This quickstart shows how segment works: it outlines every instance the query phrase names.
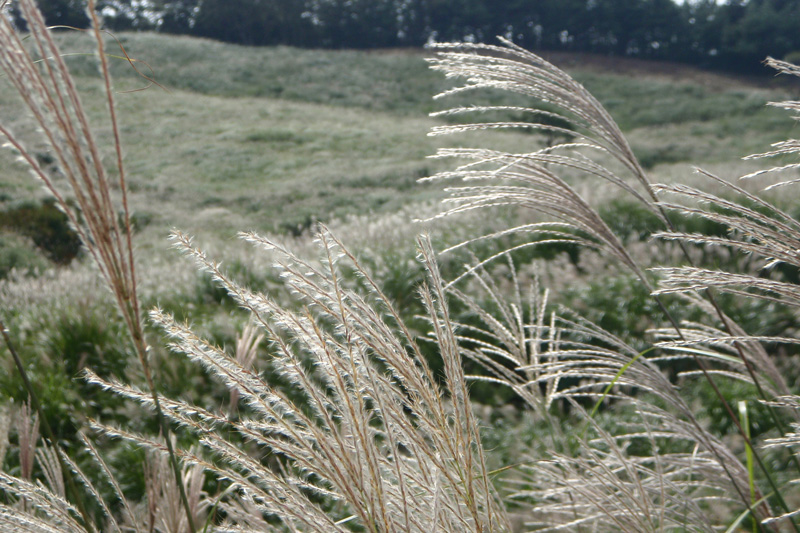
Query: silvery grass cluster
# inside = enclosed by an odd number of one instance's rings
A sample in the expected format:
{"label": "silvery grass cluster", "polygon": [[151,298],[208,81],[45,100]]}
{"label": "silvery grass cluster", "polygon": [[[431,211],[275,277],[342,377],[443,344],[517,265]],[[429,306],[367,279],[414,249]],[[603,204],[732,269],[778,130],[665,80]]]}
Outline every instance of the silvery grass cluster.
{"label": "silvery grass cluster", "polygon": [[[89,436],[82,440],[108,487],[98,487],[48,435],[37,451],[39,420],[27,406],[19,418],[21,476],[0,473],[0,527],[10,531],[477,531],[735,531],[746,526],[759,531],[797,531],[791,476],[776,472],[767,454],[797,468],[793,449],[800,443],[800,397],[793,395],[769,347],[797,339],[750,336],[718,306],[719,292],[794,307],[800,305],[798,287],[768,275],[777,263],[800,267],[800,223],[773,205],[735,184],[707,175],[730,191],[730,196],[714,195],[692,187],[652,185],[613,119],[591,95],[560,69],[506,41],[502,46],[442,44],[431,66],[466,84],[440,96],[486,88],[513,92],[551,107],[467,107],[445,113],[512,113],[530,120],[481,122],[437,127],[435,136],[481,129],[522,128],[569,133],[570,141],[522,154],[485,149],[444,149],[438,156],[464,159],[462,166],[429,179],[456,181],[445,216],[488,208],[521,208],[552,217],[552,221],[526,224],[470,239],[465,243],[512,234],[524,237],[523,247],[555,242],[577,243],[602,252],[633,273],[659,302],[663,294],[678,294],[708,316],[704,323],[679,323],[662,304],[665,327],[654,331],[654,346],[644,353],[566,309],[553,313],[546,288],[519,286],[516,265],[508,259],[511,291],[493,273],[491,263],[504,257],[480,258],[455,280],[442,279],[430,239],[421,235],[416,244],[428,281],[420,292],[429,333],[418,339],[366,268],[331,231],[320,227],[316,239],[317,259],[302,257],[274,240],[248,232],[243,239],[270,256],[296,303],[291,306],[237,284],[185,234],[174,233],[174,243],[252,315],[233,356],[197,336],[191,328],[156,308],[148,316],[168,340],[170,349],[201,365],[231,390],[227,414],[155,394],[137,291],[125,190],[125,176],[102,35],[94,24],[117,164],[111,179],[67,68],[32,0],[19,1],[33,44],[27,47],[5,18],[0,19],[0,65],[28,107],[60,164],[58,176],[44,171],[10,130],[1,130],[70,216],[120,309],[145,372],[147,390],[87,373],[88,381],[149,408],[194,436],[198,446],[181,450],[163,424],[163,436],[144,435],[94,422],[91,430],[147,447],[146,502],[130,502]],[[567,178],[565,172],[609,183],[654,213],[665,225],[658,238],[677,243],[686,251],[683,265],[652,271],[645,268]],[[510,388],[542,424],[537,446],[516,462],[491,472],[469,396],[469,380],[481,380]],[[715,436],[663,370],[663,364],[679,360],[711,385],[740,433],[732,439]],[[756,442],[750,438],[746,402],[732,406],[716,385],[730,378],[752,384],[781,432]],[[693,264],[690,247],[697,243],[724,247],[760,258],[763,270],[755,274],[711,270]],[[669,222],[673,211],[709,219],[731,228],[727,237],[681,234]],[[254,369],[254,354],[263,342],[286,387],[267,382]],[[601,402],[632,412],[617,424],[603,424],[596,414]],[[555,407],[569,405],[582,421],[577,430],[565,431]],[[441,377],[433,374],[421,343],[431,343],[444,364]],[[762,157],[797,153],[800,143],[788,140]],[[457,301],[474,319],[460,324],[447,303]],[[222,490],[212,495],[205,491],[204,476],[215,478]],[[465,375],[465,358],[484,370],[480,375]],[[359,291],[345,281],[344,271],[360,275]],[[794,66],[771,60],[780,71],[796,74]],[[764,171],[778,173],[798,167],[792,163]],[[4,332],[7,349],[13,353],[13,332]],[[794,112],[800,103],[779,104]],[[41,476],[33,476],[35,456]],[[101,497],[110,489],[115,502]],[[792,186],[793,179],[772,186]]]}
{"label": "silvery grass cluster", "polygon": [[[432,134],[448,134],[478,129],[519,128],[562,131],[566,128],[552,123],[553,114],[567,123],[575,140],[525,154],[469,149],[442,150],[439,155],[467,160],[458,169],[431,178],[465,182],[450,189],[452,206],[444,215],[495,206],[517,206],[550,214],[554,222],[523,225],[506,231],[530,235],[526,247],[548,242],[574,242],[603,251],[640,280],[658,301],[663,294],[677,293],[709,316],[706,324],[679,324],[660,303],[668,328],[658,330],[654,350],[641,353],[592,324],[567,314],[546,316],[544,305],[532,298],[527,323],[521,310],[522,300],[496,299],[501,318],[475,307],[487,327],[479,332],[465,354],[484,365],[494,380],[513,385],[530,406],[548,418],[547,409],[555,399],[601,401],[612,396],[633,405],[640,420],[610,434],[597,424],[589,412],[577,453],[553,437],[552,456],[527,466],[531,488],[516,494],[535,502],[533,514],[540,518],[539,525],[556,529],[603,524],[603,529],[633,531],[673,529],[712,530],[723,525],[711,522],[708,511],[711,501],[727,501],[757,519],[754,528],[797,530],[784,497],[792,489],[779,485],[751,441],[748,430],[718,388],[718,379],[738,379],[754,385],[761,400],[772,407],[786,405],[791,391],[763,343],[797,343],[793,338],[764,338],[748,335],[721,310],[715,293],[722,292],[792,305],[794,285],[769,278],[765,273],[778,262],[797,267],[797,222],[773,205],[735,185],[707,173],[707,178],[731,190],[733,200],[681,185],[652,185],[617,126],[596,100],[563,71],[506,41],[504,46],[444,44],[432,67],[467,82],[443,95],[488,88],[515,92],[555,106],[556,112],[524,107],[472,107],[447,110],[445,114],[512,111],[532,118],[518,122],[482,122],[438,127]],[[664,223],[664,231],[654,237],[677,242],[685,251],[684,266],[656,270],[651,274],[640,267],[617,236],[559,171],[576,169],[591,179],[605,180],[652,211]],[[673,383],[666,379],[657,363],[691,357],[697,372],[712,386],[738,429],[747,452],[745,460],[703,426]],[[759,274],[728,273],[695,267],[688,247],[695,243],[725,247],[756,256],[763,262]],[[678,233],[670,222],[670,210],[697,216],[726,225],[731,233],[723,238]],[[633,457],[626,448],[639,439],[649,443],[649,454]],[[783,419],[798,420],[796,410],[778,412],[770,411],[778,428],[783,428]],[[795,153],[796,142],[788,141],[762,157]],[[481,275],[481,263],[466,273],[481,277],[488,293],[494,294],[491,277]],[[780,71],[792,72],[791,65],[769,60]],[[797,168],[792,164],[764,171],[779,172]],[[456,297],[470,302],[470,296],[456,292]],[[783,103],[783,107],[796,110],[796,103]],[[789,186],[789,180],[771,186]],[[462,344],[469,347],[468,334]]]}

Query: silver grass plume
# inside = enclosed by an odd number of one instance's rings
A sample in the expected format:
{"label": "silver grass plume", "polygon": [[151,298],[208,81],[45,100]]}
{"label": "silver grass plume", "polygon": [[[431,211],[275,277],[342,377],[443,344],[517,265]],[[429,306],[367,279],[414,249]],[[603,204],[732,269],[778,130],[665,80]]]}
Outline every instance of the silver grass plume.
{"label": "silver grass plume", "polygon": [[[107,285],[115,298],[139,352],[145,350],[136,286],[125,170],[122,161],[122,151],[106,55],[94,12],[94,1],[89,1],[88,11],[95,23],[95,30],[91,33],[97,40],[98,56],[104,76],[116,163],[115,176],[110,175],[103,162],[102,152],[64,58],[33,0],[20,0],[18,4],[29,29],[33,47],[26,46],[9,17],[0,16],[0,66],[6,78],[19,95],[48,145],[59,168],[58,174],[54,175],[43,168],[18,136],[1,124],[0,132],[20,155],[66,215],[97,265]],[[124,214],[122,224],[112,191],[116,191]],[[77,210],[68,199],[68,194],[75,199]]]}
{"label": "silver grass plume", "polygon": [[[244,368],[252,369],[254,366],[259,346],[265,337],[264,333],[260,332],[255,324],[250,321],[241,333],[237,335],[234,354],[234,359]],[[235,416],[238,406],[238,401],[240,397],[240,393],[237,388],[232,388],[230,392],[230,397],[229,416]]]}
{"label": "silver grass plume", "polygon": [[[238,390],[245,409],[234,420],[179,401],[163,401],[165,413],[176,422],[195,430],[205,448],[219,460],[211,462],[181,452],[188,464],[200,464],[230,484],[230,493],[236,495],[222,504],[231,520],[242,520],[241,526],[258,522],[251,513],[280,519],[283,528],[300,531],[345,531],[352,522],[369,531],[504,531],[510,529],[503,507],[489,479],[477,424],[469,401],[455,326],[449,315],[443,285],[428,240],[419,240],[420,254],[429,275],[429,287],[421,291],[431,322],[432,335],[444,360],[444,386],[438,384],[415,339],[373,279],[336,237],[322,227],[316,237],[321,256],[320,262],[304,260],[274,241],[250,233],[243,238],[273,255],[279,273],[301,307],[289,310],[269,297],[236,284],[186,236],[175,234],[176,244],[247,310],[268,341],[270,365],[295,392],[290,396],[217,347],[197,337],[190,328],[158,310],[150,315],[171,340],[171,348],[201,365],[230,388]],[[230,429],[270,454],[279,466],[264,464],[227,439]],[[104,382],[94,375],[89,380],[150,406],[152,401],[140,391],[118,382]],[[359,275],[367,288],[366,295],[348,288],[341,271],[346,268]],[[158,444],[113,428],[104,431],[157,448]],[[335,510],[331,516],[314,499],[329,501]]]}
{"label": "silver grass plume", "polygon": [[[0,504],[0,530],[5,531],[32,533],[36,532],[89,533],[95,530],[91,524],[86,525],[76,521],[79,511],[67,500],[61,464],[66,464],[95,504],[101,518],[102,530],[111,533],[143,533],[147,532],[170,533],[181,533],[187,531],[186,520],[167,464],[169,453],[163,443],[159,449],[162,463],[159,471],[158,516],[159,522],[151,522],[125,497],[115,476],[89,439],[81,434],[81,439],[92,462],[92,466],[100,472],[108,487],[96,486],[74,460],[59,449],[44,444],[37,452],[36,457],[43,474],[46,484],[32,482],[0,472],[0,488],[5,494],[20,499],[16,505]],[[183,468],[183,480],[192,498],[193,510],[197,511],[195,518],[199,518],[213,500],[205,497],[201,490],[202,468],[195,466]],[[109,501],[103,488],[111,488],[115,501]],[[151,400],[153,396],[143,395]],[[61,456],[59,461],[56,454]]]}
{"label": "silver grass plume", "polygon": [[[147,530],[161,533],[184,532],[189,530],[186,516],[183,512],[180,492],[176,484],[175,479],[170,470],[169,455],[151,451],[146,457],[144,467],[145,491],[147,503]],[[203,465],[195,464],[193,465],[184,465],[181,472],[184,490],[188,500],[194,523],[199,524],[204,523],[206,510],[214,503],[203,490],[204,474]],[[177,443],[173,443],[173,447],[177,447]]]}
{"label": "silver grass plume", "polygon": [[2,406],[4,407],[0,407],[0,464],[4,463],[9,444],[9,435],[12,424],[11,422],[12,418],[8,407]]}
{"label": "silver grass plume", "polygon": [[19,447],[20,474],[23,479],[31,481],[39,434],[40,419],[33,413],[29,402],[27,402],[19,409],[17,423],[17,428]]}
{"label": "silver grass plume", "polygon": [[[556,111],[543,111],[534,107],[506,106],[481,106],[459,107],[432,114],[438,116],[493,112],[512,112],[526,114],[531,120],[498,122],[490,121],[438,126],[429,133],[434,136],[481,130],[520,128],[571,134],[575,140],[524,153],[511,153],[486,149],[463,148],[439,150],[436,157],[462,159],[467,161],[454,170],[442,172],[423,180],[462,180],[466,185],[449,188],[451,206],[440,217],[469,210],[501,206],[517,206],[550,216],[553,222],[520,225],[500,233],[472,239],[461,246],[480,239],[515,233],[536,237],[520,247],[553,242],[572,242],[604,251],[616,258],[649,286],[649,280],[617,237],[599,215],[561,175],[561,171],[575,172],[611,183],[643,204],[657,216],[664,218],[656,204],[656,196],[643,170],[618,126],[598,101],[581,85],[559,68],[502,38],[503,46],[445,43],[432,45],[439,53],[430,61],[432,69],[444,72],[447,77],[467,80],[464,84],[439,94],[436,99],[487,87],[511,92],[555,107]],[[627,171],[627,177],[612,169],[612,165],[597,163],[604,156],[609,156]],[[553,124],[553,119],[563,122],[567,126]]]}
{"label": "silver grass plume", "polygon": [[[748,472],[735,453],[722,441],[703,428],[675,385],[669,381],[657,364],[661,357],[647,357],[607,331],[563,308],[557,313],[547,312],[547,293],[534,277],[526,302],[512,261],[508,259],[513,285],[511,295],[496,286],[494,278],[481,268],[473,269],[474,286],[481,288],[468,294],[453,286],[450,290],[480,322],[458,326],[462,355],[480,364],[487,374],[467,377],[471,379],[506,385],[520,396],[550,432],[538,436],[547,449],[532,448],[518,463],[501,469],[514,471],[504,484],[512,499],[527,505],[531,524],[547,531],[593,529],[604,531],[656,531],[683,528],[687,523],[701,531],[714,531],[717,526],[702,507],[710,502],[735,508],[742,503],[735,495],[748,493]],[[610,433],[580,407],[580,402],[587,402],[614,401],[615,408],[627,407],[636,413]],[[584,430],[566,436],[550,408],[554,401],[567,401],[584,421]],[[652,453],[638,456],[627,451],[636,441],[650,445]],[[764,519],[771,515],[765,506],[758,511]],[[576,441],[580,444],[577,452],[571,452]]]}
{"label": "silver grass plume", "polygon": [[[555,222],[528,224],[467,241],[461,247],[481,239],[516,233],[529,235],[528,241],[515,248],[553,242],[571,242],[602,250],[629,268],[651,292],[673,327],[673,339],[686,343],[681,326],[670,316],[651,283],[622,244],[596,212],[557,172],[575,172],[592,179],[601,178],[615,185],[649,208],[670,230],[672,226],[657,193],[661,191],[651,185],[618,127],[598,102],[572,78],[539,57],[503,40],[504,47],[479,44],[435,44],[442,51],[431,61],[433,68],[444,72],[449,77],[465,79],[464,85],[442,93],[441,97],[487,87],[510,92],[553,106],[557,111],[542,111],[532,107],[510,106],[460,107],[434,115],[460,115],[473,112],[511,112],[530,115],[530,121],[483,122],[436,127],[431,135],[506,128],[524,128],[570,134],[577,140],[522,154],[483,149],[445,149],[436,154],[441,157],[459,157],[468,161],[453,171],[440,173],[428,179],[460,179],[468,185],[449,189],[454,207],[447,209],[441,216],[487,207],[517,206],[550,216]],[[773,514],[764,501],[753,511],[747,488],[748,474],[738,457],[703,427],[656,367],[636,352],[623,349],[595,326],[576,318],[550,320],[560,333],[550,332],[552,356],[536,355],[538,377],[534,379],[548,395],[565,376],[573,377],[580,385],[564,388],[562,396],[570,401],[578,397],[621,397],[606,387],[625,385],[637,387],[641,379],[647,392],[673,401],[668,411],[659,411],[635,396],[626,399],[640,411],[645,424],[658,420],[663,426],[666,419],[675,422],[659,438],[670,434],[676,439],[692,440],[721,473],[712,485],[720,492],[732,488],[749,511],[764,519]],[[464,354],[482,364],[495,380],[508,382],[518,392],[520,379],[534,367],[521,364],[508,368],[514,353],[526,353],[516,348],[509,332],[522,329],[517,326],[504,330],[490,320],[488,329],[476,337],[475,348]],[[745,354],[740,341],[732,341],[752,382],[761,388],[751,359],[764,355],[755,348],[752,356]],[[712,293],[708,293],[711,308],[718,314],[730,340],[742,330],[720,311]],[[612,157],[638,182],[638,189],[600,159]],[[474,273],[511,249],[477,263],[447,287]],[[727,406],[713,380],[714,370],[709,371],[700,357],[692,355],[706,378]],[[779,374],[765,361],[761,361],[769,376]],[[527,402],[536,404],[536,390],[527,393]],[[641,429],[618,437],[649,435]],[[664,527],[664,523],[655,521],[651,527]],[[476,312],[486,321],[486,310]],[[601,158],[588,158],[590,153],[601,154]],[[650,528],[640,523],[631,529]],[[763,470],[765,464],[755,455]],[[601,510],[603,503],[593,502]]]}
{"label": "silver grass plume", "polygon": [[[758,267],[756,271],[746,273],[686,267],[662,269],[659,293],[677,293],[692,298],[695,291],[712,288],[739,297],[756,299],[792,309],[800,308],[800,292],[796,284],[781,278],[776,271],[782,264],[796,269],[800,268],[800,222],[772,202],[707,172],[699,170],[713,183],[722,185],[730,194],[731,198],[680,185],[661,185],[657,188],[671,200],[662,202],[665,208],[718,223],[728,228],[728,235],[720,237],[672,232],[660,234],[661,238],[696,245],[724,247],[750,259]],[[699,350],[715,360],[730,361],[723,356],[735,346],[744,356],[741,364],[726,363],[724,372],[738,379],[753,382],[750,368],[754,368],[758,376],[766,378],[761,386],[767,394],[761,399],[769,406],[790,414],[795,421],[783,436],[765,440],[765,449],[787,449],[797,465],[798,427],[800,416],[798,396],[793,395],[765,345],[798,344],[796,336],[748,336],[743,330],[700,325],[690,325],[689,333],[691,337],[680,342],[668,336],[662,344],[677,350],[684,348]],[[796,162],[766,168],[743,176],[740,180],[753,180],[766,175],[778,176],[778,181],[765,187],[766,191],[798,184],[798,179],[782,178],[785,173],[800,167]],[[750,156],[745,159],[797,156],[800,152],[800,142],[791,139],[773,145],[772,150]],[[800,75],[798,67],[789,63],[768,58],[767,64],[784,74]],[[783,508],[787,511],[778,516],[768,518],[764,523],[773,526],[786,524],[800,513]],[[795,113],[800,109],[800,103],[792,100],[770,104]],[[727,327],[727,317],[720,318]]]}
{"label": "silver grass plume", "polygon": [[[100,271],[102,277],[113,296],[126,325],[156,407],[156,416],[164,434],[170,432],[161,413],[150,364],[138,294],[132,237],[131,216],[128,203],[127,176],[123,160],[122,145],[109,66],[95,0],[87,0],[86,9],[91,25],[89,33],[95,40],[97,59],[102,81],[114,156],[114,171],[107,170],[103,160],[103,152],[82,103],[79,92],[67,66],[64,57],[34,0],[18,0],[20,11],[27,24],[31,45],[26,46],[20,33],[14,28],[11,18],[0,12],[0,68],[28,111],[57,163],[58,172],[50,172],[41,166],[31,150],[27,149],[19,136],[0,123],[0,132],[54,198],[58,206],[65,214]],[[91,520],[82,503],[82,498],[70,475],[67,480],[73,501],[79,509],[86,527],[92,529]],[[15,362],[38,411],[39,404],[21,361],[15,357]],[[195,530],[182,485],[178,483],[191,533]],[[173,453],[171,463],[175,478],[180,479],[179,467]],[[42,420],[44,428],[49,434],[46,420]],[[9,340],[2,325],[7,345]]]}

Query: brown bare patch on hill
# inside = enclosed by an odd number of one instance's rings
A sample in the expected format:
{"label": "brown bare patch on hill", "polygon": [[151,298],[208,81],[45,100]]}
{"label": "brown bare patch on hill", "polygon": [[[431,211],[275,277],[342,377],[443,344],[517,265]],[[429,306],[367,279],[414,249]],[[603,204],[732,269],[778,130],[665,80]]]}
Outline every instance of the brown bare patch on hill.
{"label": "brown bare patch on hill", "polygon": [[765,66],[765,76],[749,76],[728,74],[706,70],[681,63],[609,56],[597,54],[562,52],[547,52],[543,51],[538,53],[547,60],[567,71],[574,70],[628,76],[646,76],[650,78],[659,78],[672,82],[688,82],[700,85],[710,90],[729,90],[737,87],[748,88],[775,88],[786,77],[778,78],[769,75]]}
{"label": "brown bare patch on hill", "polygon": [[[738,88],[751,89],[767,89],[797,87],[799,81],[783,76],[770,76],[770,69],[764,66],[764,76],[732,74],[709,70],[676,62],[649,60],[587,53],[533,50],[534,52],[559,67],[569,72],[588,72],[600,74],[614,74],[623,76],[655,78],[670,82],[694,83],[713,91],[724,91]],[[418,48],[388,48],[368,50],[371,54],[421,55],[426,56],[433,55],[431,51]]]}

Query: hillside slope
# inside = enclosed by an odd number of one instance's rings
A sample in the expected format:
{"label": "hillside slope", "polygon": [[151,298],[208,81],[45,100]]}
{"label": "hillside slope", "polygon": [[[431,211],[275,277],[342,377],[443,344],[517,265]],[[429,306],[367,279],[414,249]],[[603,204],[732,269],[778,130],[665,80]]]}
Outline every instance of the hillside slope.
{"label": "hillside slope", "polygon": [[[425,116],[441,106],[430,97],[450,85],[426,66],[424,51],[385,51],[381,53],[240,47],[199,39],[152,34],[120,34],[118,38],[140,71],[160,83],[144,91],[122,92],[118,97],[135,205],[141,216],[160,228],[178,226],[201,230],[232,232],[243,228],[295,232],[314,222],[353,213],[396,211],[402,205],[436,197],[435,191],[415,184],[416,179],[435,171],[437,163],[425,158],[450,139],[429,139],[425,134],[435,122]],[[781,98],[780,92],[752,86],[738,80],[685,68],[676,73],[658,64],[562,54],[550,56],[577,77],[602,101],[624,130],[628,131],[645,167],[668,174],[685,162],[712,164],[750,153],[781,137],[788,124],[783,113],[764,107],[767,100]],[[86,35],[66,32],[60,35],[75,74],[86,88],[86,102],[96,117],[103,113],[102,103],[92,101],[100,93],[92,57],[81,54],[91,46]],[[36,194],[37,189],[22,166],[13,163],[14,155],[2,151],[0,161],[5,176],[0,181],[0,209]],[[119,90],[138,90],[149,85],[120,55],[109,40]],[[497,143],[507,149],[530,151],[543,145],[540,137],[523,133],[505,133],[475,140]],[[25,124],[6,90],[1,92],[0,109],[5,120]],[[472,95],[462,102],[526,103],[488,94]],[[745,122],[749,133],[746,138],[737,135]]]}

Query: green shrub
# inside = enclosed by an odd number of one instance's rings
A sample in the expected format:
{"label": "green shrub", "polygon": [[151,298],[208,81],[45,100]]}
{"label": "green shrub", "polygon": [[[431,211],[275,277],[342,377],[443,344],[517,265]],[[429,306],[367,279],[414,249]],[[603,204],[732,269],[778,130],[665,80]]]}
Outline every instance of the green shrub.
{"label": "green shrub", "polygon": [[673,164],[688,161],[690,156],[686,152],[685,148],[674,144],[668,144],[653,148],[641,149],[637,151],[637,156],[644,169],[648,170],[652,169],[658,165],[665,164]]}
{"label": "green shrub", "polygon": [[54,200],[47,200],[41,203],[24,203],[16,207],[0,212],[0,228],[9,231],[13,231],[31,239],[47,258],[54,263],[61,265],[67,265],[80,254],[81,246],[80,238],[70,225],[67,216],[58,209]]}

